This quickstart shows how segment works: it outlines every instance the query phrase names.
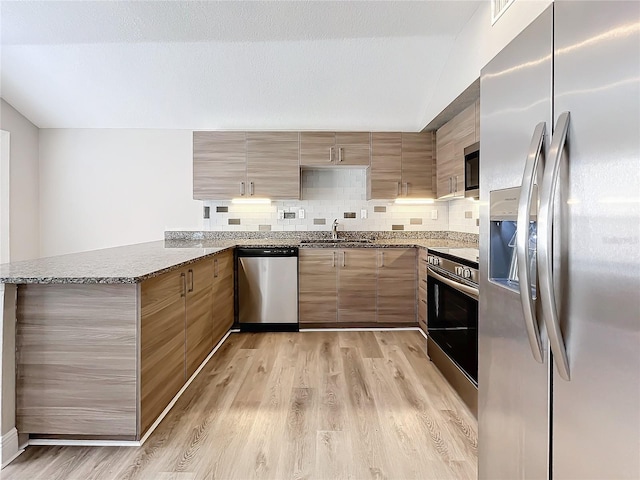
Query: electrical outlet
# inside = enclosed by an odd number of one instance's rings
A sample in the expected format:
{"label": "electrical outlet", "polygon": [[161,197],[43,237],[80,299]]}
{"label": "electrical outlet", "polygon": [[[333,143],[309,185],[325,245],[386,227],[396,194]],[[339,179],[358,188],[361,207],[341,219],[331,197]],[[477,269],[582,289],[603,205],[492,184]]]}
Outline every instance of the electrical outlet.
{"label": "electrical outlet", "polygon": [[360,216],[361,219],[366,219],[367,217],[367,209],[361,209]]}
{"label": "electrical outlet", "polygon": [[284,213],[285,213],[284,210],[278,210],[277,212],[278,216],[278,220],[279,219],[281,220],[285,218]]}
{"label": "electrical outlet", "polygon": [[437,220],[438,218],[438,211],[435,209],[431,211],[431,219],[433,220]]}
{"label": "electrical outlet", "polygon": [[300,219],[304,219],[305,217],[305,210],[301,208],[300,208],[298,212],[298,218]]}

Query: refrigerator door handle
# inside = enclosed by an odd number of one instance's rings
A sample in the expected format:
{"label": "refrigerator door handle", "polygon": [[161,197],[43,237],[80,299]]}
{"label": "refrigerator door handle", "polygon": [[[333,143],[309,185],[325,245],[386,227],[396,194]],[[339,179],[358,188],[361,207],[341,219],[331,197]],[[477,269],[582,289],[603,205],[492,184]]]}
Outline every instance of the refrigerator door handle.
{"label": "refrigerator door handle", "polygon": [[553,278],[552,258],[552,235],[554,204],[560,164],[564,149],[568,130],[570,116],[569,112],[562,112],[558,118],[550,146],[549,157],[552,161],[547,164],[544,173],[540,195],[540,209],[538,217],[538,266],[540,274],[540,295],[542,303],[543,316],[551,348],[559,375],[565,380],[570,381],[570,373],[568,359],[558,317]]}
{"label": "refrigerator door handle", "polygon": [[516,255],[520,295],[528,338],[534,359],[539,363],[543,362],[541,338],[536,318],[532,294],[532,289],[528,254],[530,237],[529,233],[530,211],[539,160],[543,151],[546,126],[544,122],[540,122],[535,128],[525,166],[519,199],[517,221]]}

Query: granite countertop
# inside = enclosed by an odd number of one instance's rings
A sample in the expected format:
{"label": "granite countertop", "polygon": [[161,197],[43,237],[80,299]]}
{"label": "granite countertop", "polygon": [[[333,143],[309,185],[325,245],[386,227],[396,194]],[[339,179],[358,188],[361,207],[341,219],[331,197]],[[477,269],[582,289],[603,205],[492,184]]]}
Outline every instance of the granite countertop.
{"label": "granite countertop", "polygon": [[0,283],[25,284],[127,284],[138,283],[153,277],[195,262],[201,259],[238,246],[274,247],[285,246],[299,246],[303,248],[382,248],[405,247],[431,248],[436,247],[474,247],[478,246],[465,241],[433,238],[408,238],[375,239],[370,243],[349,242],[321,244],[300,244],[300,240],[292,238],[232,239],[172,239],[43,258],[0,265]]}

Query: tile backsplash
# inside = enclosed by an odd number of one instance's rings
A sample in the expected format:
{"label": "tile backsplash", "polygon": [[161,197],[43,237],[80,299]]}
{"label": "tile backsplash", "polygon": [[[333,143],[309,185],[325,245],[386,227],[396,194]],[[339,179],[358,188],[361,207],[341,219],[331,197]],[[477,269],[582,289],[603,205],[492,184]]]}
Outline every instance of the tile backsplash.
{"label": "tile backsplash", "polygon": [[[462,200],[447,202],[437,202],[432,205],[397,205],[391,200],[366,200],[366,173],[364,169],[307,169],[301,172],[301,200],[274,201],[269,205],[245,205],[233,204],[229,201],[205,201],[204,206],[209,207],[210,218],[204,220],[204,229],[227,231],[313,231],[330,229],[334,219],[338,220],[340,231],[383,231],[387,230],[432,231],[452,230],[478,234],[476,223],[478,209],[477,202]],[[471,211],[474,219],[465,219],[465,211]]]}

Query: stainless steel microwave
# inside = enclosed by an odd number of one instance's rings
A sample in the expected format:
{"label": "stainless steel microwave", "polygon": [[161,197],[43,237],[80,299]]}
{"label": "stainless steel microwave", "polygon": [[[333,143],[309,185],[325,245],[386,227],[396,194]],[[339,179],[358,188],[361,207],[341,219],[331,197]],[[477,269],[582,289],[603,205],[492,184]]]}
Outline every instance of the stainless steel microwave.
{"label": "stainless steel microwave", "polygon": [[479,142],[477,142],[464,149],[465,181],[465,197],[479,198],[479,168],[480,164],[479,157]]}

